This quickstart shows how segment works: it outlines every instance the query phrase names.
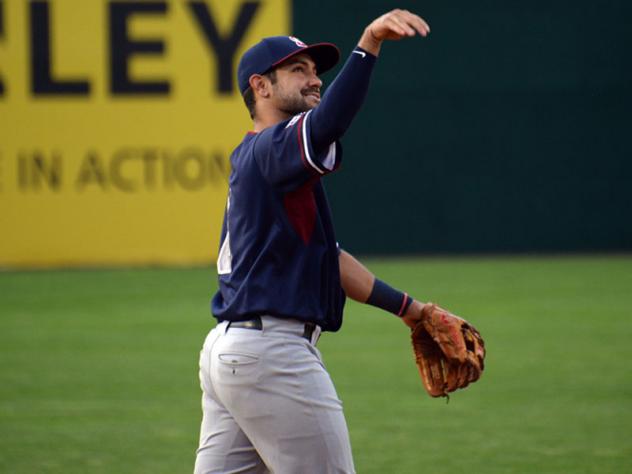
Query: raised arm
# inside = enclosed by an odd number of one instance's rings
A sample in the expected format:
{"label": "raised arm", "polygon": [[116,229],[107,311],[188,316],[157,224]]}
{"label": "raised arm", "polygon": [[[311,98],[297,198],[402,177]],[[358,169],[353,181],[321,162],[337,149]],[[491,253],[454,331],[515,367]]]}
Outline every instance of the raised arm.
{"label": "raised arm", "polygon": [[416,300],[406,294],[392,288],[378,279],[361,263],[346,251],[342,250],[339,257],[339,262],[342,286],[347,296],[358,302],[372,305],[393,313],[401,317],[403,322],[411,328],[415,327],[417,321],[421,319],[424,303]]}
{"label": "raised arm", "polygon": [[333,142],[341,137],[345,133],[362,104],[367,92],[374,63],[380,51],[383,41],[390,40],[397,40],[418,35],[427,36],[430,30],[426,22],[418,16],[406,10],[397,9],[380,16],[366,27],[358,44],[347,60],[343,68],[324,94],[320,105],[313,110],[309,119],[313,146],[318,151],[324,150]]}

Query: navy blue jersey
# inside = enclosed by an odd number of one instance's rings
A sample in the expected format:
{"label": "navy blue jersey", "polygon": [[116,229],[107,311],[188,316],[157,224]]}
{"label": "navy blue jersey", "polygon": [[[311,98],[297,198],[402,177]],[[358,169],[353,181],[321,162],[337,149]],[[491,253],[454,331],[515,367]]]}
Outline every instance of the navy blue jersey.
{"label": "navy blue jersey", "polygon": [[264,314],[297,319],[316,323],[326,330],[334,331],[340,328],[345,297],[340,281],[338,254],[330,210],[320,178],[338,168],[341,161],[342,150],[337,140],[321,151],[315,151],[311,143],[310,112],[306,112],[257,133],[249,133],[231,155],[232,172],[230,178],[229,195],[223,225],[218,263],[219,289],[212,302],[212,312],[218,320],[241,320]]}
{"label": "navy blue jersey", "polygon": [[323,330],[336,331],[341,325],[345,295],[341,285],[337,247],[330,210],[321,181],[322,177],[338,168],[343,152],[338,140],[344,134],[363,102],[376,57],[357,47],[350,55],[341,71],[329,87],[317,107],[266,129],[257,134],[248,134],[232,154],[229,194],[222,230],[218,260],[219,289],[212,301],[212,313],[219,320],[238,321],[265,314],[317,323]]}

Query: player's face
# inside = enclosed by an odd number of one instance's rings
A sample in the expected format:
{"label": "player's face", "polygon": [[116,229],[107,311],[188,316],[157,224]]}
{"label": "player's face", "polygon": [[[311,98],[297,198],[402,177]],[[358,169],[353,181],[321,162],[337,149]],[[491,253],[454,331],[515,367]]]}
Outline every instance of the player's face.
{"label": "player's face", "polygon": [[318,77],[315,63],[307,54],[301,54],[290,59],[275,69],[276,73],[277,81],[272,87],[276,107],[289,116],[310,110],[318,105],[320,101],[320,89],[323,83]]}

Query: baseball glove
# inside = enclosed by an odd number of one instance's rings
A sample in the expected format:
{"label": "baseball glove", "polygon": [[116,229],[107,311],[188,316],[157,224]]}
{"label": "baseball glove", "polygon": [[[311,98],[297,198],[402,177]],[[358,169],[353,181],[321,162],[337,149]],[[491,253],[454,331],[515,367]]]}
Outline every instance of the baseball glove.
{"label": "baseball glove", "polygon": [[485,346],[481,335],[473,326],[463,319],[454,315],[434,304],[428,302],[422,310],[422,318],[412,331],[412,342],[417,366],[426,391],[433,397],[448,397],[448,393],[467,386],[479,379],[484,369]]}

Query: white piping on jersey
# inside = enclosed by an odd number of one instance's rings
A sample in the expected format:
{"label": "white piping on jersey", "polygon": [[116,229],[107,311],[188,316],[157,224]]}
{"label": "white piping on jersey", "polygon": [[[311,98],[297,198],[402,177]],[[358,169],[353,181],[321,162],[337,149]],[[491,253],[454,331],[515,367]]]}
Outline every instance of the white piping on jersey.
{"label": "white piping on jersey", "polygon": [[217,262],[217,269],[218,275],[228,274],[232,272],[232,255],[230,247],[229,219],[230,200],[231,194],[229,189],[226,208],[226,227],[227,231],[219,252]]}
{"label": "white piping on jersey", "polygon": [[330,144],[329,149],[327,155],[323,161],[323,166],[328,169],[327,170],[331,171],[334,169],[336,158],[336,146],[335,142]]}
{"label": "white piping on jersey", "polygon": [[285,128],[289,128],[295,124],[300,118],[303,114],[302,113],[293,117],[288,123]]}
{"label": "white piping on jersey", "polygon": [[325,171],[319,168],[316,164],[312,159],[310,155],[307,137],[307,121],[308,117],[311,112],[311,110],[306,114],[302,124],[302,129],[303,145],[306,159],[309,163],[317,172],[321,174],[325,174]]}
{"label": "white piping on jersey", "polygon": [[218,275],[228,274],[232,272],[232,255],[230,249],[230,233],[227,231],[226,235],[219,252],[217,263],[217,269]]}
{"label": "white piping on jersey", "polygon": [[355,50],[351,53],[357,54],[361,56],[363,59],[366,55],[366,53],[361,51]]}

